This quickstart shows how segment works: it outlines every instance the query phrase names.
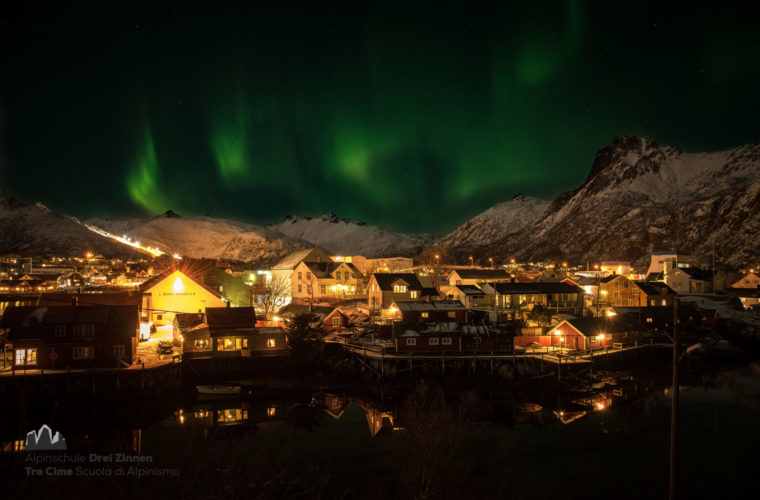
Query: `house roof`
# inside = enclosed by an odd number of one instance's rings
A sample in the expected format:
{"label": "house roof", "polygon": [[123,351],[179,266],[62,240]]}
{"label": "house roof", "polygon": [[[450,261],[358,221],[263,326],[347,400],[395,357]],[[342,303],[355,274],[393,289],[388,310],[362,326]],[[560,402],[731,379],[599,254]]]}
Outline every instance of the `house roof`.
{"label": "house roof", "polygon": [[654,295],[675,295],[675,293],[667,284],[660,282],[656,282],[634,281],[633,283],[645,294],[649,296]]}
{"label": "house roof", "polygon": [[620,277],[622,275],[618,275],[613,273],[613,274],[600,278],[599,281],[600,285],[602,283],[606,284],[611,282]]}
{"label": "house roof", "polygon": [[568,319],[564,320],[550,330],[550,332],[556,330],[565,323],[569,324],[583,335],[589,337],[596,336],[602,333],[614,333],[630,330],[630,325],[627,325],[617,317],[606,317],[604,318],[584,318]]}
{"label": "house roof", "polygon": [[423,290],[423,287],[415,273],[374,273],[373,276],[381,290],[385,291],[389,291],[393,290],[393,285],[396,281],[401,280],[405,281],[407,283],[410,290]]}
{"label": "house roof", "polygon": [[254,329],[256,321],[254,308],[250,307],[207,307],[206,314],[207,323],[212,333],[217,329]]}
{"label": "house roof", "polygon": [[489,286],[493,287],[497,293],[504,295],[515,294],[556,294],[581,293],[584,291],[577,286],[559,282],[529,282],[525,283],[489,283]]}
{"label": "house roof", "polygon": [[456,288],[466,295],[484,295],[485,292],[475,285],[456,285],[455,288]]}
{"label": "house roof", "polygon": [[[329,255],[321,248],[317,246],[313,248],[307,249],[295,252],[288,255],[272,267],[272,270],[293,270],[301,262],[308,259],[308,262],[330,262],[332,261]],[[312,257],[311,255],[314,251],[317,255]]]}
{"label": "house roof", "polygon": [[175,313],[175,321],[180,330],[183,331],[193,328],[198,325],[204,322],[204,314],[200,313]]}
{"label": "house roof", "polygon": [[465,306],[458,300],[456,301],[439,301],[427,302],[423,301],[415,302],[401,302],[395,303],[396,307],[402,312],[413,312],[450,311],[466,311]]}
{"label": "house roof", "polygon": [[511,277],[505,269],[455,269],[452,274],[456,273],[461,279],[480,279],[484,280],[499,279],[507,279]]}
{"label": "house roof", "polygon": [[8,338],[12,339],[20,334],[25,337],[27,332],[37,332],[43,325],[66,324],[104,324],[109,333],[120,332],[136,335],[139,322],[137,306],[90,306],[86,307],[70,306],[8,306],[0,320],[0,327],[11,329]]}

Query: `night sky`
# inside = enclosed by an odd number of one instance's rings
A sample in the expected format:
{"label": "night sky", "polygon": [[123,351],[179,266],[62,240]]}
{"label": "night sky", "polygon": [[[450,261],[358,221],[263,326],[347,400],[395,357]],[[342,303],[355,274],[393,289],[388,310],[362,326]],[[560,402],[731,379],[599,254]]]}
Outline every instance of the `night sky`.
{"label": "night sky", "polygon": [[98,8],[6,6],[2,22],[2,158],[0,182],[9,193],[27,202],[41,201],[55,210],[81,217],[152,215],[171,209],[183,215],[212,215],[259,223],[277,222],[288,214],[319,215],[328,211],[396,230],[445,233],[478,212],[520,193],[550,198],[583,182],[596,152],[620,134],[646,135],[688,151],[718,150],[760,140],[760,5],[741,1],[728,8],[721,2],[567,2],[495,7],[474,2],[322,3],[250,2],[247,7],[215,5],[137,8],[130,3],[102,3]]}

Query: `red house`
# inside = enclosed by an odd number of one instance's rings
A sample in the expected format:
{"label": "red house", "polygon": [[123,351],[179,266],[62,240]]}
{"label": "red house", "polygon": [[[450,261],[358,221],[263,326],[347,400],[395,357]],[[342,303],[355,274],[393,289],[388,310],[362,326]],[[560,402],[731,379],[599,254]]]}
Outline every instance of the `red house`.
{"label": "red house", "polygon": [[351,325],[351,321],[348,315],[339,309],[341,308],[336,308],[324,318],[323,323],[325,330],[329,332],[338,332],[347,328]]}
{"label": "red house", "polygon": [[408,330],[396,336],[395,341],[396,351],[400,353],[441,353],[458,352],[462,350],[462,343],[460,331],[424,331]]}
{"label": "red house", "polygon": [[522,335],[514,337],[514,345],[518,347],[538,343],[542,346],[579,350],[590,350],[602,347],[611,346],[616,343],[633,343],[637,337],[638,330],[614,317],[606,317],[604,318],[587,318],[564,320],[542,335]]}
{"label": "red house", "polygon": [[13,344],[13,369],[55,369],[105,367],[121,367],[131,365],[136,354],[139,331],[139,316],[137,306],[9,306],[0,321],[0,327],[6,330],[8,340]]}

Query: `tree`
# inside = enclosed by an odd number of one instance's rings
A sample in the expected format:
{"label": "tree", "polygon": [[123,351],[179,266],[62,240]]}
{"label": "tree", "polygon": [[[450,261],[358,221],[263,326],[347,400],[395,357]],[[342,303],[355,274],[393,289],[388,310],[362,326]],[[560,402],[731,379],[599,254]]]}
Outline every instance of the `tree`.
{"label": "tree", "polygon": [[537,326],[545,326],[550,324],[551,320],[551,313],[546,307],[541,304],[536,304],[533,308],[528,314],[528,319],[533,322],[537,324]]}
{"label": "tree", "polygon": [[263,287],[254,285],[251,289],[251,301],[254,306],[267,320],[271,320],[279,310],[282,307],[288,303],[291,294],[291,290],[289,280],[283,276],[276,275],[266,281]]}

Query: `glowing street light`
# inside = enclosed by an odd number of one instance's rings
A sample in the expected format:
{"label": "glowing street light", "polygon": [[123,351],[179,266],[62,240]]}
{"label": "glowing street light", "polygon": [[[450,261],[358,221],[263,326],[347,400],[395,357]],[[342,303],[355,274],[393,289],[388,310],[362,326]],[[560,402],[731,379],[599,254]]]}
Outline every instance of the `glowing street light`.
{"label": "glowing street light", "polygon": [[493,257],[489,257],[489,261],[490,261],[492,269],[494,266],[494,262]]}
{"label": "glowing street light", "polygon": [[469,256],[470,263],[471,267],[474,267],[474,261],[473,256]]}

